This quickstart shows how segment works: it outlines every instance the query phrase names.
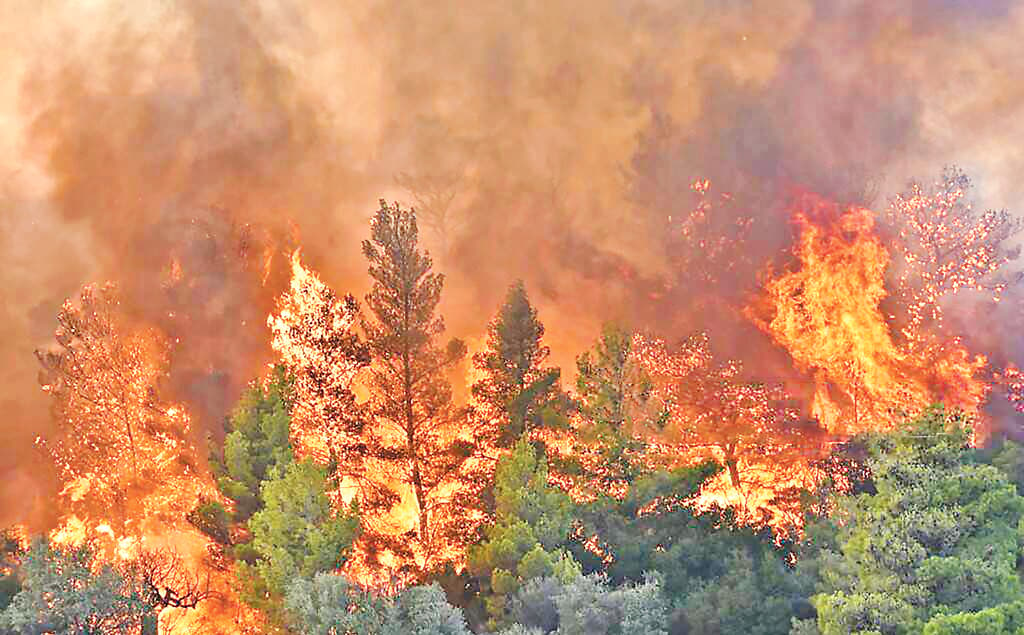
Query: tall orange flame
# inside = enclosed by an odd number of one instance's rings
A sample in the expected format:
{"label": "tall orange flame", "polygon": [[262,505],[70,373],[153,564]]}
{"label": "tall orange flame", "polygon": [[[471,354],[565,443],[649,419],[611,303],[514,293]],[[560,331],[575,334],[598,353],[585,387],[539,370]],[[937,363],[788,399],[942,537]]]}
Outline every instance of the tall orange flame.
{"label": "tall orange flame", "polygon": [[787,272],[766,278],[762,295],[747,311],[747,315],[791,356],[797,368],[812,377],[816,388],[811,412],[832,432],[847,434],[890,428],[904,416],[914,414],[936,400],[977,415],[988,393],[988,385],[981,377],[986,358],[969,354],[958,341],[911,348],[897,343],[880,305],[887,295],[885,276],[890,254],[875,233],[874,214],[867,209],[852,207],[841,211],[836,204],[811,194],[801,195],[792,214],[800,234],[794,253],[797,263]]}
{"label": "tall orange flame", "polygon": [[352,396],[349,389],[359,370],[366,365],[343,355],[341,339],[349,337],[357,316],[354,304],[340,299],[316,273],[305,266],[298,249],[291,256],[291,279],[289,289],[279,298],[276,313],[269,316],[266,322],[272,333],[272,345],[283,363],[294,375],[295,402],[292,429],[292,439],[300,456],[310,455],[326,463],[332,445],[345,433],[334,424],[352,408]]}

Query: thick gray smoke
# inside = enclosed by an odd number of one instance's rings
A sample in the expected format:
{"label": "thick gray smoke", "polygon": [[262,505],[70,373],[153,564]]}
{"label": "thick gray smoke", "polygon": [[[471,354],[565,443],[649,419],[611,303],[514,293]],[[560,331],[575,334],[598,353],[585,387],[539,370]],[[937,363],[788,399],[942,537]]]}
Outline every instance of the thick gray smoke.
{"label": "thick gray smoke", "polygon": [[[510,281],[523,278],[542,311],[558,361],[567,366],[605,319],[622,319],[672,338],[711,324],[716,348],[760,359],[762,373],[784,362],[735,310],[756,282],[755,270],[783,250],[791,237],[781,207],[791,187],[805,187],[852,202],[892,193],[911,175],[928,180],[954,161],[975,177],[983,205],[1015,208],[1024,160],[1013,141],[1022,131],[1024,11],[1011,2],[955,2],[951,0],[706,2],[545,0],[510,3],[297,0],[63,3],[5,0],[0,23],[0,359],[0,402],[5,420],[0,439],[0,523],[41,513],[49,482],[31,441],[50,427],[46,400],[38,389],[33,349],[49,341],[60,302],[90,281],[114,279],[125,289],[128,311],[181,339],[174,352],[171,390],[188,404],[203,430],[215,431],[228,405],[268,356],[265,317],[286,273],[281,255],[299,241],[309,262],[339,291],[359,293],[367,286],[358,245],[379,196],[418,206],[427,244],[448,279],[444,310],[453,335],[478,336]],[[712,304],[683,264],[692,260],[666,232],[668,218],[687,211],[697,177],[734,196],[733,211],[754,218],[746,265],[719,277]],[[185,284],[166,283],[176,261]]]}

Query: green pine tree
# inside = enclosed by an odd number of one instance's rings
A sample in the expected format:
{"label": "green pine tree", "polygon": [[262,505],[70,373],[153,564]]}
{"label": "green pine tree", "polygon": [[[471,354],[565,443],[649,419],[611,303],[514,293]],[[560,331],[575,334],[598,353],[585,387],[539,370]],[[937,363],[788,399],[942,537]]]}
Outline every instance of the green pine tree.
{"label": "green pine tree", "polygon": [[544,327],[538,318],[536,309],[531,305],[522,281],[518,281],[509,288],[504,302],[488,329],[487,349],[474,355],[474,364],[484,376],[472,386],[472,392],[488,420],[497,423],[493,435],[496,446],[503,448],[511,447],[523,434],[564,419],[564,399],[559,387],[560,369],[543,366],[551,352],[543,343]]}
{"label": "green pine tree", "polygon": [[507,623],[507,599],[527,580],[555,574],[571,577],[579,570],[564,548],[568,542],[573,516],[573,503],[566,493],[548,484],[548,470],[544,459],[524,437],[516,445],[510,453],[499,460],[496,472],[495,487],[496,518],[493,525],[485,529],[485,539],[467,551],[468,568],[471,574],[482,581],[483,595],[492,628]]}
{"label": "green pine tree", "polygon": [[1020,600],[1022,591],[1016,568],[1019,559],[1024,502],[1015,487],[997,467],[978,463],[969,447],[969,422],[936,406],[894,433],[868,436],[871,454],[868,461],[875,491],[840,498],[836,519],[838,552],[822,570],[821,593],[813,599],[818,612],[818,625],[822,634],[871,633],[890,634],[972,632],[968,630],[949,630],[950,616],[963,615],[958,621],[974,621],[993,614],[982,611]]}
{"label": "green pine tree", "polygon": [[226,432],[222,452],[212,452],[211,462],[220,492],[235,502],[234,520],[243,524],[261,507],[260,492],[261,484],[268,479],[273,469],[285,466],[294,459],[293,450],[289,436],[291,412],[291,383],[282,367],[278,365],[266,386],[254,386],[246,391],[226,425]]}
{"label": "green pine tree", "polygon": [[297,578],[310,578],[321,572],[334,571],[342,566],[358,533],[359,520],[356,507],[340,513],[334,510],[326,493],[329,489],[327,469],[307,459],[274,468],[270,479],[264,482],[260,495],[262,506],[248,521],[253,540],[248,546],[255,556],[254,564],[240,562],[236,564],[242,600],[266,611],[275,623],[281,623],[281,606],[288,581]]}
{"label": "green pine tree", "polygon": [[579,397],[579,411],[584,423],[577,431],[579,443],[576,452],[582,459],[584,475],[595,482],[602,491],[614,485],[627,484],[647,471],[640,457],[646,445],[641,439],[641,433],[650,426],[661,423],[662,413],[656,409],[652,399],[652,384],[646,372],[632,354],[632,335],[617,325],[610,324],[605,326],[593,350],[582,353],[577,359],[577,390]]}

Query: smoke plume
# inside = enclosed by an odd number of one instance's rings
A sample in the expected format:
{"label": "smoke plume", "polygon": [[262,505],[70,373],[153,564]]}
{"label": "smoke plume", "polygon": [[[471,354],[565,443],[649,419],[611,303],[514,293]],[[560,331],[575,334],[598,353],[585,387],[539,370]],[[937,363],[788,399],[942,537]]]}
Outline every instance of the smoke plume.
{"label": "smoke plume", "polygon": [[[1012,2],[899,1],[636,2],[627,0],[414,3],[397,0],[302,0],[46,3],[8,0],[0,27],[0,306],[0,401],[6,421],[0,437],[0,523],[32,515],[42,523],[50,484],[33,448],[33,438],[52,428],[31,350],[52,341],[53,315],[86,282],[111,279],[121,284],[129,314],[176,337],[169,390],[187,403],[201,431],[214,434],[239,390],[269,358],[265,319],[287,273],[282,254],[301,243],[304,256],[339,291],[360,294],[368,286],[359,246],[379,196],[417,206],[427,246],[447,278],[444,311],[452,335],[478,337],[510,282],[522,277],[541,311],[558,362],[567,367],[605,320],[620,320],[670,339],[704,328],[726,356],[742,350],[752,373],[769,376],[788,364],[738,310],[757,284],[758,267],[783,255],[793,236],[782,207],[795,187],[854,203],[881,203],[910,177],[931,180],[946,163],[957,163],[975,178],[979,206],[1012,209],[1022,192],[1024,157],[1012,142],[1021,129],[1024,11]],[[732,197],[724,213],[751,219],[743,262],[709,281],[693,276],[691,246],[672,239],[667,224],[690,210],[697,178]],[[990,345],[1016,344],[995,334]]]}

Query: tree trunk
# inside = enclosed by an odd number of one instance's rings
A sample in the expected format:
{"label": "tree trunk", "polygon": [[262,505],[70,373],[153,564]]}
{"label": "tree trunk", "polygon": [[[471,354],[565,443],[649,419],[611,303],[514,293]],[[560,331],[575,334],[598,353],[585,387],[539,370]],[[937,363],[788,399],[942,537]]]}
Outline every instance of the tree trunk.
{"label": "tree trunk", "polygon": [[412,481],[418,512],[418,536],[422,546],[426,546],[429,533],[425,496],[417,448],[417,431],[413,405],[414,400],[411,363],[412,353],[409,345],[410,297],[411,293],[407,292],[404,302],[405,324],[403,359],[403,379],[405,415],[405,425],[407,437],[407,447],[412,466]]}
{"label": "tree trunk", "polygon": [[734,452],[736,451],[731,447],[725,449],[725,463],[728,470],[730,481],[734,488],[740,491],[740,479],[738,471],[738,462]]}
{"label": "tree trunk", "polygon": [[419,537],[422,544],[426,545],[428,541],[429,532],[426,501],[425,494],[419,467],[418,462],[414,464],[413,473],[413,481],[415,494],[417,501],[418,509]]}
{"label": "tree trunk", "polygon": [[[128,412],[124,411],[123,414],[124,423],[126,428],[130,446],[132,457],[132,465],[133,475],[136,479],[138,478],[137,457],[137,452],[130,420],[130,416]],[[127,403],[127,402],[122,392],[122,404]]]}

